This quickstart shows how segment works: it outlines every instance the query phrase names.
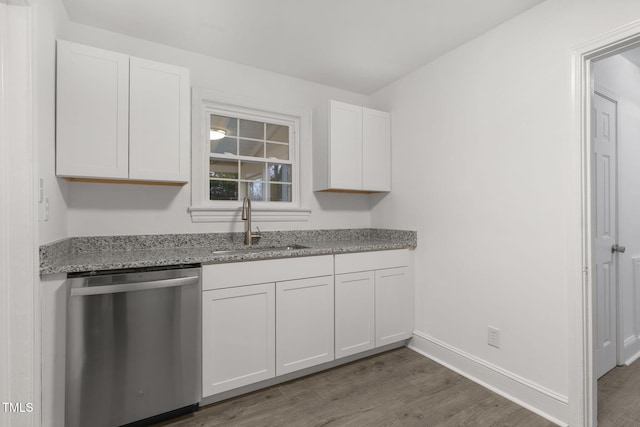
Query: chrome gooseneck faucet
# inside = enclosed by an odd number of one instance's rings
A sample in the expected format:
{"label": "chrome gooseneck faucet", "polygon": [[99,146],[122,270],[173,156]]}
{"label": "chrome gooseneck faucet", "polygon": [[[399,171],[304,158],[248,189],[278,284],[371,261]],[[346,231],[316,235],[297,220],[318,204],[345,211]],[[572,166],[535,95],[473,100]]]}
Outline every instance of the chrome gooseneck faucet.
{"label": "chrome gooseneck faucet", "polygon": [[242,215],[242,220],[245,221],[244,231],[245,235],[244,242],[245,245],[252,245],[253,238],[259,239],[261,236],[261,232],[255,232],[255,233],[251,231],[251,202],[246,195],[243,200]]}

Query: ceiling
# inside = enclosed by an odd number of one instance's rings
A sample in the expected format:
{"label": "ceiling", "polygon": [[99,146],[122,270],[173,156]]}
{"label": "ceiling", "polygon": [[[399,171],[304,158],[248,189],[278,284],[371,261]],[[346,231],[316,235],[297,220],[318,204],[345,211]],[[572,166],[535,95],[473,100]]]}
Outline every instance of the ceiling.
{"label": "ceiling", "polygon": [[154,0],[63,0],[71,21],[187,50],[307,80],[364,94],[370,94],[447,52],[543,1],[537,0]]}

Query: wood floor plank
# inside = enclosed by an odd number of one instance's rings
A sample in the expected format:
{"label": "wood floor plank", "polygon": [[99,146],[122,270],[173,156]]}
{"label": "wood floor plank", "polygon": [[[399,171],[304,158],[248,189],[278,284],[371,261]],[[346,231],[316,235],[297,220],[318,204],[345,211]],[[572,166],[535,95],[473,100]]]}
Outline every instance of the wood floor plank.
{"label": "wood floor plank", "polygon": [[640,426],[640,362],[635,362],[628,366],[616,367],[598,380],[598,423],[599,427],[635,427]]}
{"label": "wood floor plank", "polygon": [[213,427],[218,426],[251,427],[286,426],[307,427],[329,426],[352,427],[374,426],[378,427],[463,427],[550,427],[554,424],[477,384],[407,348],[400,348],[305,377],[204,407],[193,414],[156,425],[156,427]]}

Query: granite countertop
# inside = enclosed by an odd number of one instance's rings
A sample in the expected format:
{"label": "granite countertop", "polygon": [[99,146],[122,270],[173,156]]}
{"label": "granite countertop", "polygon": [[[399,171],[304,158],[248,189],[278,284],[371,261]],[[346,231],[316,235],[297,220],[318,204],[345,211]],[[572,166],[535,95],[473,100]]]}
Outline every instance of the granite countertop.
{"label": "granite countertop", "polygon": [[[259,244],[252,246],[242,245],[244,233],[175,234],[171,235],[117,236],[75,237],[40,246],[40,274],[47,274],[110,270],[115,269],[200,263],[209,264],[357,252],[412,248],[417,246],[417,233],[413,231],[373,229],[349,229],[347,230],[318,230],[271,232],[263,232]],[[288,245],[304,246],[291,249],[283,249]]]}

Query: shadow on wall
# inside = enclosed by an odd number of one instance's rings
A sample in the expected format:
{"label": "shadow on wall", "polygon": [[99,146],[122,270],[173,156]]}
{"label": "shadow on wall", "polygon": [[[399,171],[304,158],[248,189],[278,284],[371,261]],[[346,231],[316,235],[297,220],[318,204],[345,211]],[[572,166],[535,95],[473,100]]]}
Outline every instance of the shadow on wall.
{"label": "shadow on wall", "polygon": [[390,196],[390,192],[385,192],[383,193],[376,193],[371,195],[370,200],[370,208],[372,209],[374,208],[380,203],[388,196]]}
{"label": "shadow on wall", "polygon": [[321,211],[332,211],[337,212],[341,211],[360,212],[369,212],[371,208],[371,203],[370,194],[349,193],[329,192],[313,192]]}
{"label": "shadow on wall", "polygon": [[113,210],[167,210],[173,203],[182,191],[189,205],[189,185],[180,186],[162,185],[149,185],[117,183],[69,182],[68,206],[73,209],[84,210],[93,210],[97,209],[106,211]]}

